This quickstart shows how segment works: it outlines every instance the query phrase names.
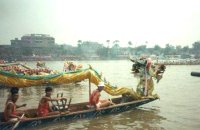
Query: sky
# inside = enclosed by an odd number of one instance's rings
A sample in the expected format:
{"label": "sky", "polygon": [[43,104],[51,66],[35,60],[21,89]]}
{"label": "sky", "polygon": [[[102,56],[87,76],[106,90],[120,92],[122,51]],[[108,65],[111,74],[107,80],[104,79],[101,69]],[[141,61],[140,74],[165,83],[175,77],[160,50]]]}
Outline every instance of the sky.
{"label": "sky", "polygon": [[10,44],[10,40],[16,38],[20,38],[25,34],[48,34],[54,37],[57,44],[68,44],[76,46],[78,40],[87,41],[95,41],[106,45],[106,40],[110,40],[111,43],[116,40],[120,40],[119,45],[122,46],[128,46],[128,41],[132,41],[132,47],[146,44],[148,48],[158,45],[164,48],[166,44],[186,46],[191,47],[194,42],[200,40],[200,0],[0,0],[0,45]]}

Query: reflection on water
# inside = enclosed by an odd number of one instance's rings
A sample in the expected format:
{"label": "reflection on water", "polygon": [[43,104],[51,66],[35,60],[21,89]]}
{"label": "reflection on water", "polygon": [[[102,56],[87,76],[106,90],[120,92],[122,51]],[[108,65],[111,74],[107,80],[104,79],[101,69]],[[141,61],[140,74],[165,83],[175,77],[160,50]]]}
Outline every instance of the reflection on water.
{"label": "reflection on water", "polygon": [[[111,115],[99,117],[92,119],[86,119],[69,122],[70,123],[63,122],[56,125],[43,126],[39,127],[38,128],[42,130],[56,130],[63,129],[72,130],[76,129],[97,130],[123,130],[125,129],[130,130],[134,129],[136,130],[140,130],[149,129],[147,130],[161,129],[165,130],[166,129],[159,125],[163,120],[167,120],[164,117],[160,116],[159,115],[159,109],[142,109],[138,108],[140,109],[135,109],[132,111],[121,113],[115,115]],[[58,127],[57,125],[59,125],[59,129]]]}
{"label": "reflection on water", "polygon": [[[199,97],[200,89],[200,78],[190,76],[191,71],[200,71],[200,65],[194,66],[167,66],[166,73],[164,73],[164,77],[159,84],[155,84],[155,92],[153,93],[158,93],[160,95],[161,99],[142,106],[137,109],[130,111],[113,115],[104,116],[93,119],[83,119],[75,121],[67,122],[63,122],[46,126],[41,126],[36,129],[45,130],[60,130],[64,129],[71,130],[77,129],[82,130],[101,130],[105,129],[114,130],[120,130],[129,129],[142,130],[146,129],[151,130],[179,130],[177,129],[186,130],[190,129],[195,130],[199,130],[200,126],[200,115],[199,117],[200,109],[200,95]],[[134,78],[130,71],[132,62],[126,61],[92,61],[88,62],[84,61],[80,61],[84,65],[90,64],[99,72],[103,72],[103,74],[106,78],[112,85],[125,86],[135,89],[138,80]],[[65,98],[72,98],[72,103],[76,103],[81,102],[88,101],[88,80],[75,84],[62,85],[52,86],[54,88],[52,97],[56,97],[57,92],[63,92]],[[27,103],[27,108],[36,108],[40,99],[44,94],[45,86],[34,87],[24,88],[20,89],[20,98],[17,104]],[[5,102],[7,98],[8,93],[8,89],[0,89],[0,111],[3,111]],[[63,62],[56,61],[56,62],[51,61],[46,63],[49,67],[54,69],[58,68],[62,69]],[[103,91],[101,98],[109,98],[108,94]],[[93,85],[92,86],[92,90],[97,88]],[[31,61],[30,64],[34,64]]]}

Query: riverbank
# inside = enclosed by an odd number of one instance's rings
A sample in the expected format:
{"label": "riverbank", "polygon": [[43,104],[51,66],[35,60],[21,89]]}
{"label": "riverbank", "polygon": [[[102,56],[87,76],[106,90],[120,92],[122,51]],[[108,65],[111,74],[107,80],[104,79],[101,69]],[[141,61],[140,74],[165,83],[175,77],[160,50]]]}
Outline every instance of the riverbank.
{"label": "riverbank", "polygon": [[189,59],[185,60],[187,59],[181,59],[177,60],[160,60],[156,61],[156,63],[168,65],[200,65],[200,59],[193,59],[187,60]]}
{"label": "riverbank", "polygon": [[[130,60],[127,58],[115,58],[109,59],[111,58],[103,59],[98,58],[94,59],[74,59],[76,58],[68,59],[54,59],[50,58],[52,59],[24,59],[17,61],[8,61],[0,60],[0,64],[6,63],[21,62],[30,62],[45,61],[78,61],[76,62],[81,61],[108,61],[112,60],[111,61],[113,60],[116,61],[114,60],[118,61],[123,60],[121,61],[126,60]],[[165,60],[153,60],[155,64],[159,64],[172,65],[200,65],[200,59],[181,59],[171,60],[167,60],[163,59]]]}

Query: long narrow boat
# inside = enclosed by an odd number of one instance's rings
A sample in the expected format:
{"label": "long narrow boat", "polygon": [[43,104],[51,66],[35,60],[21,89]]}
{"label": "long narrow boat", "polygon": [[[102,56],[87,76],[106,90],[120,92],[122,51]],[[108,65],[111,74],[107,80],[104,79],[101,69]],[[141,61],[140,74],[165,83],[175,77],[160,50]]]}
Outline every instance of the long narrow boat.
{"label": "long narrow boat", "polygon": [[200,77],[200,72],[191,72],[191,76],[193,76]]}
{"label": "long narrow boat", "polygon": [[[67,122],[73,120],[85,118],[92,118],[96,117],[110,114],[119,113],[130,110],[139,106],[153,101],[157,99],[158,98],[149,98],[138,100],[129,100],[125,102],[124,101],[122,98],[113,98],[112,100],[115,104],[108,107],[102,108],[101,109],[97,111],[93,108],[89,108],[87,104],[88,104],[88,102],[73,104],[72,103],[69,107],[69,111],[65,112],[63,113],[65,114],[53,115],[55,116],[37,117],[36,114],[36,109],[29,109],[25,111],[26,118],[27,117],[29,117],[25,120],[20,122],[20,123],[16,129],[24,129],[33,128],[40,125],[45,125],[50,124],[61,121],[65,121]],[[0,125],[0,129],[3,130],[10,130],[14,125],[13,123],[3,122],[1,122]],[[2,118],[3,114],[4,113],[0,113],[0,117]]]}
{"label": "long narrow boat", "polygon": [[[44,86],[48,84],[53,85],[67,84],[82,81],[88,79],[89,79],[89,81],[97,86],[100,81],[103,81],[100,74],[90,66],[90,67],[86,69],[82,69],[74,71],[64,72],[60,72],[52,74],[44,75],[27,75],[15,73],[8,71],[6,71],[0,70],[0,89],[1,87],[2,86],[11,87],[16,86],[14,87],[22,88],[36,86]],[[113,96],[118,96],[123,94],[126,93],[136,98],[134,99],[139,99],[137,94],[131,89],[127,87],[121,86],[113,86],[108,82],[109,83],[105,83],[104,91]]]}

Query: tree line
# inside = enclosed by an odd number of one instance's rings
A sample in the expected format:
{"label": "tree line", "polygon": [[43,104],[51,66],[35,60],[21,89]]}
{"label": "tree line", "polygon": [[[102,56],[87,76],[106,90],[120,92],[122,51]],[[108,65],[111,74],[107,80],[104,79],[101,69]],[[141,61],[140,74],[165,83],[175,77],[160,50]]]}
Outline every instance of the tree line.
{"label": "tree line", "polygon": [[151,48],[147,48],[147,44],[138,46],[134,45],[130,40],[127,44],[127,47],[120,47],[119,44],[119,40],[116,40],[111,43],[111,41],[110,40],[106,40],[106,45],[97,42],[85,41],[78,40],[77,42],[77,46],[75,47],[70,45],[64,44],[60,45],[58,44],[51,46],[43,48],[20,47],[16,48],[11,46],[5,50],[6,49],[2,49],[0,55],[0,59],[15,59],[19,60],[23,59],[22,57],[26,56],[30,56],[30,57],[35,55],[40,56],[51,56],[52,59],[57,59],[70,57],[71,56],[76,58],[79,57],[78,59],[123,59],[127,58],[128,55],[140,56],[144,54],[147,55],[155,55],[159,57],[161,56],[164,57],[168,55],[180,55],[182,59],[191,58],[192,55],[195,59],[200,59],[200,41],[195,42],[193,43],[191,48],[188,46],[183,46],[179,45],[175,46],[168,44],[163,48],[158,45],[155,45],[155,46]]}

